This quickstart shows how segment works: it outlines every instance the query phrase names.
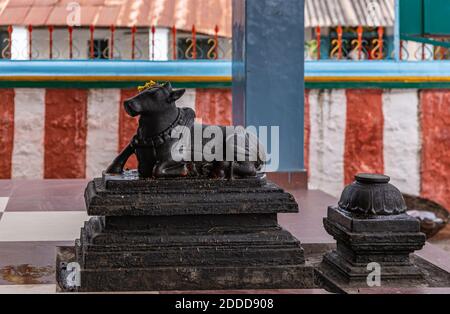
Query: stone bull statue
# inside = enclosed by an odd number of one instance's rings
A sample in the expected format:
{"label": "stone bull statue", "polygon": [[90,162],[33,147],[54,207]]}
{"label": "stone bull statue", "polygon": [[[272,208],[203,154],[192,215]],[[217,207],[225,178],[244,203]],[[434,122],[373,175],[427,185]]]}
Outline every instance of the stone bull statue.
{"label": "stone bull statue", "polygon": [[[222,133],[220,140],[224,151],[217,152],[222,158],[211,160],[202,157],[199,159],[192,157],[199,154],[203,157],[203,149],[211,139],[202,138],[200,149],[195,145],[187,145],[188,149],[178,153],[174,147],[180,144],[180,137],[174,136],[175,131],[179,132],[184,129],[189,131],[191,144],[195,141],[194,136],[195,132],[194,128],[200,128],[202,131],[211,126],[195,124],[195,112],[189,108],[178,108],[174,103],[184,95],[185,89],[173,90],[170,83],[158,84],[153,81],[139,88],[140,92],[134,97],[125,101],[124,106],[127,113],[133,117],[139,116],[139,124],[137,132],[130,142],[105,171],[110,174],[121,174],[127,161],[132,154],[136,154],[138,162],[138,171],[140,176],[144,178],[153,178],[197,176],[217,178],[251,177],[257,175],[264,164],[266,155],[264,149],[255,136],[247,132],[243,128],[234,130],[231,135],[225,126],[213,126]],[[232,160],[227,159],[229,149],[232,150]],[[180,153],[184,157],[180,161]]]}

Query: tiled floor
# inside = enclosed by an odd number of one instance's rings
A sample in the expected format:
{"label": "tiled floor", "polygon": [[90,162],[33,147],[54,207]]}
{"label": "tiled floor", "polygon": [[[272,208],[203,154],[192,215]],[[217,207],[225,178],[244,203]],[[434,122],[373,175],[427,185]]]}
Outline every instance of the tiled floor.
{"label": "tiled floor", "polygon": [[[56,246],[71,246],[79,235],[81,226],[87,218],[83,196],[87,180],[50,180],[10,181],[0,180],[0,293],[55,293],[55,252]],[[300,212],[296,214],[283,214],[279,215],[280,224],[290,231],[305,244],[312,243],[332,243],[333,239],[326,233],[322,226],[322,219],[326,214],[327,206],[337,203],[336,199],[319,191],[303,190],[293,190],[289,191],[294,195],[300,206]],[[282,292],[299,293],[324,293],[320,289],[316,291],[310,290],[306,291],[294,290]],[[425,257],[433,256],[436,251],[432,248],[424,251]],[[441,262],[446,265],[450,263],[445,262],[447,255],[436,255]]]}
{"label": "tiled floor", "polygon": [[[55,291],[55,247],[73,245],[75,239],[79,237],[81,227],[88,217],[85,211],[84,198],[84,191],[87,181],[83,180],[16,180],[10,181],[0,180],[0,293],[12,292],[29,293],[49,293]],[[327,205],[334,203],[336,200],[320,192],[303,190],[295,193],[299,203],[303,205],[301,209],[302,217],[298,214],[280,215],[280,222],[298,237],[304,236],[303,242],[329,242],[333,240],[321,229],[311,227],[321,224],[322,214],[325,210]],[[314,204],[314,208],[309,207]]]}
{"label": "tiled floor", "polygon": [[6,208],[9,198],[10,197],[0,197],[0,213],[4,212],[4,211]]}
{"label": "tiled floor", "polygon": [[46,285],[0,285],[0,294],[55,294],[56,292],[56,285],[54,284],[48,284]]}
{"label": "tiled floor", "polygon": [[83,194],[87,180],[0,180],[0,293],[55,293],[55,252],[56,246],[62,246],[73,245],[75,239],[79,237],[81,227],[88,217],[85,211]]}
{"label": "tiled floor", "polygon": [[0,197],[0,220],[2,216],[4,211],[5,211],[9,198],[10,197]]}
{"label": "tiled floor", "polygon": [[68,241],[73,240],[79,236],[81,226],[88,218],[86,212],[4,212],[0,222],[0,242],[11,241]]}
{"label": "tiled floor", "polygon": [[84,188],[88,181],[86,180],[75,180],[15,180],[10,188],[10,199],[6,208],[5,212],[12,211],[16,212],[21,211],[29,212],[32,211],[46,212],[45,211],[85,211],[84,198]]}

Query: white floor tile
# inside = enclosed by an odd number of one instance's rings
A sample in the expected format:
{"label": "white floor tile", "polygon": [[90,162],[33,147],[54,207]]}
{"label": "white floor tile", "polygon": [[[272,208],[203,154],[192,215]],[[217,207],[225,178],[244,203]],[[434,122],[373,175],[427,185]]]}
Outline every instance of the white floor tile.
{"label": "white floor tile", "polygon": [[56,285],[54,284],[49,284],[47,285],[0,285],[0,294],[52,294],[56,293]]}
{"label": "white floor tile", "polygon": [[4,212],[4,211],[6,208],[9,198],[7,197],[0,197],[0,212]]}
{"label": "white floor tile", "polygon": [[4,212],[0,223],[0,242],[11,241],[72,241],[79,237],[80,233],[80,229],[85,221],[89,219],[86,212]]}

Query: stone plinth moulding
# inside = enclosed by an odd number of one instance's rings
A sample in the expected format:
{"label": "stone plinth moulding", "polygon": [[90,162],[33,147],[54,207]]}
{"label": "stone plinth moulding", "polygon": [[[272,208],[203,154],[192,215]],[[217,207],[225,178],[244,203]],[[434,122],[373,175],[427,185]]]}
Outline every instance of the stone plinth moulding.
{"label": "stone plinth moulding", "polygon": [[[312,287],[314,269],[306,265],[303,250],[298,240],[277,224],[277,213],[291,213],[299,211],[294,197],[266,179],[264,175],[244,179],[228,180],[196,178],[140,179],[136,172],[126,172],[120,176],[106,175],[89,183],[86,189],[85,196],[88,214],[94,217],[86,222],[74,247],[60,247],[57,256],[57,278],[60,289],[64,291],[141,291],[227,289],[255,289]],[[68,267],[72,262],[79,266],[79,286],[72,286],[66,278],[71,278]]]}
{"label": "stone plinth moulding", "polygon": [[335,238],[337,245],[336,249],[326,254],[323,259],[321,270],[327,280],[345,282],[346,284],[359,285],[367,287],[367,276],[375,269],[367,265],[379,265],[380,275],[380,280],[385,282],[396,281],[420,280],[424,277],[421,271],[410,258],[410,254],[424,246],[426,240],[424,234],[420,232],[420,224],[417,219],[406,214],[406,206],[400,191],[389,183],[390,178],[383,175],[360,174],[355,177],[355,181],[344,189],[338,205],[329,207],[327,216],[323,221],[326,231]]}

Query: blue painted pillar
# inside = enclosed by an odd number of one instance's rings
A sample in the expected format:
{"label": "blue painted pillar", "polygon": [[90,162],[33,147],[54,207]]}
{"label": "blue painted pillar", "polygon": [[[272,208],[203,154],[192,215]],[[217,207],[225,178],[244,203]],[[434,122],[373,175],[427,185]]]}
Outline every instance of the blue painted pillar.
{"label": "blue painted pillar", "polygon": [[233,0],[233,117],[235,125],[254,126],[279,126],[280,138],[279,144],[280,172],[296,172],[304,169],[303,149],[304,137],[304,123],[303,119],[304,105],[304,0]]}
{"label": "blue painted pillar", "polygon": [[394,60],[396,61],[400,61],[401,48],[400,43],[400,0],[395,0],[395,16],[394,37]]}

